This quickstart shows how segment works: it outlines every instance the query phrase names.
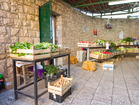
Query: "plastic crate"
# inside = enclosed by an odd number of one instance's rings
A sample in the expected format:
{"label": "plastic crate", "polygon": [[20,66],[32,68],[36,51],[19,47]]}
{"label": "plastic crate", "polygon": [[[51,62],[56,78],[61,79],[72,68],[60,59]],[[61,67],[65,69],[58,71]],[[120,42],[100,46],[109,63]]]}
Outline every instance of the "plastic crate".
{"label": "plastic crate", "polygon": [[62,96],[61,96],[51,93],[49,93],[49,99],[50,99],[56,102],[61,103],[62,103],[67,96],[71,95],[71,88]]}

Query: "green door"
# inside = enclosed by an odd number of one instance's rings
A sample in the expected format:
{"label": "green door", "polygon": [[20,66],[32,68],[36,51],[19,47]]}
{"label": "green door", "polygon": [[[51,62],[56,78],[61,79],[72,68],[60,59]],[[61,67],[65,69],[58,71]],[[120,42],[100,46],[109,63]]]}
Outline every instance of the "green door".
{"label": "green door", "polygon": [[39,17],[40,21],[39,19],[40,23],[40,42],[46,42],[46,41],[48,42],[52,42],[53,35],[52,32],[52,7],[51,3],[52,5],[51,1],[47,3],[41,6],[40,5],[39,12]]}

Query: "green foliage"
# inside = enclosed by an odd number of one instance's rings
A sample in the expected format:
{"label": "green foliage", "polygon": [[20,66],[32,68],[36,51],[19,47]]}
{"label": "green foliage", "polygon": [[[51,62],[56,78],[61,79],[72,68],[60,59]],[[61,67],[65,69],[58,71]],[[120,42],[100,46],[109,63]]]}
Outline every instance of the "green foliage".
{"label": "green foliage", "polygon": [[123,40],[127,42],[132,42],[132,37],[128,37]]}
{"label": "green foliage", "polygon": [[120,40],[119,43],[126,43],[126,41],[124,40]]}
{"label": "green foliage", "polygon": [[113,47],[117,46],[116,45],[115,43],[111,42],[110,46]]}
{"label": "green foliage", "polygon": [[[10,47],[12,51],[10,52],[13,54],[18,54],[18,58],[19,57],[26,55],[30,55],[32,54],[24,53],[14,53],[14,51],[16,51],[18,49],[32,49],[33,44],[29,43],[27,43],[26,41],[23,43],[16,42],[16,44],[12,46],[8,46]],[[35,50],[45,49],[49,48],[50,45],[52,49],[52,53],[53,52],[58,48],[58,46],[53,44],[54,43],[42,42],[44,43],[39,43],[35,45]]]}
{"label": "green foliage", "polygon": [[50,66],[45,66],[44,69],[44,73],[47,74],[52,74],[53,75],[59,73],[57,72],[61,72],[60,71],[59,67],[61,67],[61,65],[57,66],[53,65],[48,65]]}

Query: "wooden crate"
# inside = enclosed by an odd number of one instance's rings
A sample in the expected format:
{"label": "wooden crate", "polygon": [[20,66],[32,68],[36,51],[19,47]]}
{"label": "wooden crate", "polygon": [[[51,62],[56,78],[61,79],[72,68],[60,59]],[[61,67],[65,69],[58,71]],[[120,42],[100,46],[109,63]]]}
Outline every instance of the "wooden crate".
{"label": "wooden crate", "polygon": [[[73,85],[73,78],[74,77],[70,78],[63,77],[63,75],[60,76],[62,77],[53,82],[52,83],[48,82],[48,92],[56,94],[61,96],[65,94]],[[60,80],[68,81],[68,83],[63,86],[62,85],[54,86],[60,81],[62,81]]]}
{"label": "wooden crate", "polygon": [[78,46],[81,47],[91,47],[93,45],[90,43],[79,43],[78,41]]}
{"label": "wooden crate", "polygon": [[98,55],[92,53],[91,52],[90,57],[97,59],[101,59],[101,57],[98,53]]}
{"label": "wooden crate", "polygon": [[[47,49],[37,50],[35,50],[35,46],[33,46],[32,49],[18,49],[12,53],[24,53],[33,54],[31,55],[26,55],[19,57],[18,58],[18,54],[11,54],[10,52],[10,57],[13,58],[19,59],[30,60],[35,60],[43,58],[46,58],[51,56],[51,47]],[[11,53],[11,48],[10,51]],[[48,54],[45,54],[46,53]],[[39,54],[41,55],[38,55]]]}
{"label": "wooden crate", "polygon": [[59,54],[71,53],[71,49],[61,48],[59,50]]}
{"label": "wooden crate", "polygon": [[59,55],[60,54],[59,51],[60,48],[56,49],[53,53],[52,51],[51,56]]}

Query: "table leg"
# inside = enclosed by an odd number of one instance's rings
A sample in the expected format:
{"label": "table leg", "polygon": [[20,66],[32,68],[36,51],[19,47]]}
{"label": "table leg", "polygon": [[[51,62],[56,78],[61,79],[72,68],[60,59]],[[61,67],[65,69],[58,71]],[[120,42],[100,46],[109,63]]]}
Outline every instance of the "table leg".
{"label": "table leg", "polygon": [[34,99],[35,105],[38,105],[38,98],[37,85],[37,71],[36,62],[33,62],[33,66],[34,74]]}
{"label": "table leg", "polygon": [[87,48],[87,61],[89,61],[89,60],[90,48]]}
{"label": "table leg", "polygon": [[23,65],[22,67],[24,80],[24,84],[28,83],[26,81],[26,75],[25,70],[25,66]]}
{"label": "table leg", "polygon": [[19,69],[16,65],[16,71],[18,75],[19,73]]}
{"label": "table leg", "polygon": [[68,77],[70,77],[70,53],[68,56]]}
{"label": "table leg", "polygon": [[18,94],[16,92],[17,88],[17,84],[16,71],[16,65],[15,60],[12,60],[13,64],[13,72],[14,84],[14,90],[15,100],[19,99],[18,98]]}

